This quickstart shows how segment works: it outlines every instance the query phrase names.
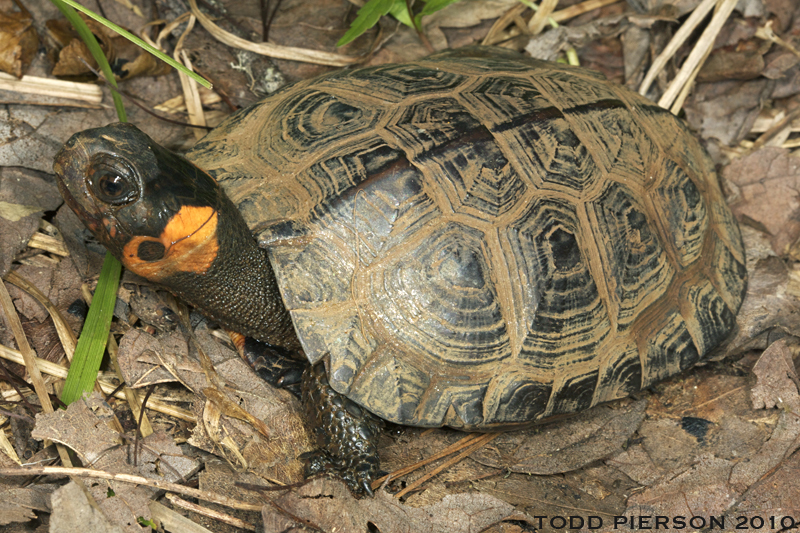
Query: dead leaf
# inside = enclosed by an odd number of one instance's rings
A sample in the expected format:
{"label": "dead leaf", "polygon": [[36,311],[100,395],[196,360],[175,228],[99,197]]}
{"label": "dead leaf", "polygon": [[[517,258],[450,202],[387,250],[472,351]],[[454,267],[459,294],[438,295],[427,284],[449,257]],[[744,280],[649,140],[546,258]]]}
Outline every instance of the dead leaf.
{"label": "dead leaf", "polygon": [[604,405],[559,422],[504,434],[496,438],[491,444],[473,453],[470,457],[483,464],[516,472],[541,475],[567,472],[604,458],[618,451],[643,420],[646,401],[641,400],[626,406],[613,408]]}
{"label": "dead leaf", "polygon": [[628,447],[620,453],[607,460],[606,463],[613,466],[641,485],[645,486],[649,486],[655,483],[666,471],[662,466],[654,461],[647,452],[643,446],[638,445]]}
{"label": "dead leaf", "polygon": [[[625,516],[649,516],[658,515],[670,517],[685,516],[717,516],[722,514],[736,502],[735,494],[727,480],[733,465],[731,461],[715,457],[709,454],[700,457],[695,465],[676,475],[670,475],[662,482],[631,496],[628,501],[628,507],[625,511]],[[632,528],[619,529],[626,532]]]}
{"label": "dead leaf", "polygon": [[38,511],[47,513],[51,512],[51,502],[50,495],[54,487],[45,485],[25,488],[4,487],[0,492],[0,526],[6,525],[16,522],[27,522],[37,517],[34,511]]}
{"label": "dead leaf", "polygon": [[[762,75],[770,79],[774,79],[789,78],[783,81],[789,81],[792,77],[787,75],[788,71],[800,63],[800,58],[792,51],[782,48],[769,52],[764,58],[765,64],[765,68]],[[782,91],[781,95],[773,94],[774,98],[785,98],[794,94],[800,89],[795,84],[794,91],[790,93]],[[776,87],[776,93],[780,90]]]}
{"label": "dead leaf", "polygon": [[[133,438],[127,438],[109,427],[117,422],[111,409],[95,392],[90,397],[74,402],[64,411],[37,415],[37,424],[32,434],[36,438],[53,440],[69,446],[88,467],[115,473],[133,474],[170,482],[183,480],[196,473],[200,466],[197,460],[185,456],[172,439],[161,431],[152,434],[140,441],[136,450],[131,446]],[[149,517],[148,502],[158,492],[155,488],[110,480],[96,480],[87,487],[108,521],[130,533],[143,531],[136,521],[138,517]],[[57,509],[54,501],[53,521],[57,519],[57,513],[66,511]]]}
{"label": "dead leaf", "polygon": [[436,12],[422,19],[423,26],[434,49],[439,50],[446,48],[449,44],[443,28],[466,28],[479,26],[480,21],[496,19],[517,4],[516,0],[462,0],[456,4]]}
{"label": "dead leaf", "polygon": [[382,533],[405,533],[412,531],[431,533],[478,533],[504,520],[526,520],[526,516],[516,511],[513,506],[494,497],[475,493],[450,495],[437,504],[419,508],[404,505],[384,491],[378,491],[374,498],[356,500],[341,481],[328,478],[317,478],[297,490],[275,499],[262,511],[266,531],[285,531],[290,527],[310,526],[323,531],[335,531],[339,533],[365,533],[378,530]]}
{"label": "dead leaf", "polygon": [[189,358],[189,347],[182,333],[176,331],[166,335],[155,336],[138,329],[131,329],[120,339],[118,357],[124,380],[132,388],[146,387],[153,384],[180,381],[186,386],[196,391],[206,386],[206,380],[202,369],[196,359]]}
{"label": "dead leaf", "polygon": [[[82,15],[84,21],[95,36],[117,79],[121,81],[140,76],[159,76],[169,72],[170,68],[165,62],[156,59],[150,54],[101,24]],[[93,79],[98,68],[96,62],[69,22],[64,19],[56,19],[45,22],[48,33],[48,42],[51,46],[50,52],[54,62],[53,75],[73,79]]]}
{"label": "dead leaf", "polygon": [[[797,525],[800,517],[800,478],[797,474],[800,469],[800,454],[794,454],[753,484],[741,498],[730,514],[734,516],[746,516],[754,519],[759,516],[766,521],[774,519],[775,523],[785,530],[791,529],[793,524]],[[757,521],[751,523],[748,519],[748,524],[758,525]]]}
{"label": "dead leaf", "polygon": [[41,440],[48,439],[68,446],[78,454],[84,464],[92,465],[105,454],[121,445],[123,441],[121,435],[110,427],[114,420],[113,412],[109,406],[99,398],[95,396],[74,402],[65,410],[58,410],[51,413],[39,413],[36,417],[36,425],[32,433],[33,437]]}
{"label": "dead leaf", "polygon": [[[53,505],[53,512],[50,518],[52,524],[58,524],[58,533],[123,533],[125,529],[111,522],[90,500],[86,493],[75,482],[71,482],[54,492],[52,497]],[[146,531],[142,528],[137,526],[138,531]]]}
{"label": "dead leaf", "polygon": [[[54,264],[51,262],[20,265],[14,269],[16,273],[34,285],[57,307],[76,333],[81,325],[81,321],[66,311],[77,299],[81,298],[80,291],[81,279],[71,261],[67,259]],[[9,287],[9,291],[14,300],[16,309],[27,318],[38,323],[46,322],[49,316],[47,310],[34,298],[24,291],[14,286]],[[37,345],[41,339],[31,339],[33,346]],[[39,352],[40,357],[44,356],[46,352]]]}
{"label": "dead leaf", "polygon": [[159,293],[151,287],[147,285],[137,285],[131,295],[129,304],[133,313],[145,324],[154,328],[160,332],[171,332],[178,326],[179,319],[175,312],[167,305]]}
{"label": "dead leaf", "polygon": [[775,81],[759,78],[754,80],[744,81],[730,81],[706,83],[698,83],[686,102],[684,108],[689,125],[703,138],[714,138],[724,145],[733,145],[743,139],[750,131],[761,109],[762,103],[769,99],[775,85]]}
{"label": "dead leaf", "polygon": [[[46,175],[22,168],[0,167],[0,239],[0,277],[5,276],[15,256],[25,248],[29,239],[39,227],[39,220],[43,212],[55,209],[62,203],[56,185]],[[4,156],[0,152],[0,160]]]}
{"label": "dead leaf", "polygon": [[730,80],[750,80],[760,76],[765,67],[765,63],[762,50],[754,50],[740,51],[717,51],[711,54],[704,64],[697,77],[697,82],[708,82]]}
{"label": "dead leaf", "polygon": [[752,370],[758,381],[751,391],[754,409],[768,409],[776,407],[787,409],[800,416],[800,395],[798,395],[798,378],[793,359],[793,355],[799,346],[796,338],[783,338],[770,345],[763,353]]}
{"label": "dead leaf", "polygon": [[[48,20],[45,25],[48,32],[48,42],[56,48],[50,52],[56,54],[55,63],[52,74],[60,77],[79,78],[94,77],[92,70],[98,71],[97,64],[88,49],[69,22],[65,19]],[[80,16],[95,36],[106,58],[111,65],[114,61],[116,53],[112,42],[114,33],[103,25],[82,15]]]}
{"label": "dead leaf", "polygon": [[563,52],[572,47],[579,48],[587,45],[592,41],[606,38],[621,31],[619,24],[623,17],[619,16],[604,19],[577,27],[562,26],[535,36],[530,39],[524,50],[533,57],[548,61],[556,61]]}
{"label": "dead leaf", "polygon": [[245,460],[252,472],[268,480],[277,480],[287,484],[302,480],[304,464],[297,456],[315,449],[305,424],[305,417],[298,399],[289,392],[271,387],[256,375],[252,370],[236,353],[222,345],[200,327],[195,335],[214,364],[216,375],[226,384],[223,392],[232,401],[239,404],[254,417],[265,422],[270,434],[269,438],[262,435],[249,424],[231,417],[222,417],[220,411],[208,417],[205,412],[214,405],[199,395],[195,403],[195,412],[200,420],[208,420],[207,424],[197,424],[188,443],[212,453],[218,453],[222,438],[226,439],[229,460],[236,464],[235,455]]}
{"label": "dead leaf", "polygon": [[737,463],[732,470],[729,480],[732,487],[741,493],[771,471],[800,447],[800,418],[795,414],[790,414],[785,411],[780,414],[770,437],[756,453]]}
{"label": "dead leaf", "polygon": [[796,271],[790,271],[784,261],[775,255],[765,235],[747,227],[742,227],[747,253],[748,286],[745,298],[737,316],[737,330],[721,350],[721,354],[740,353],[749,349],[765,349],[775,336],[796,335],[800,332],[800,280]]}
{"label": "dead leaf", "polygon": [[27,72],[28,68],[38,49],[38,36],[34,27],[32,16],[26,11],[6,11],[0,13],[0,70],[8,73],[19,78]]}
{"label": "dead leaf", "polygon": [[791,155],[790,150],[774,147],[765,147],[745,157],[734,161],[722,170],[722,177],[735,187],[735,199],[731,207],[737,217],[747,217],[758,222],[769,231],[771,244],[776,254],[781,255],[786,254],[788,247],[800,239],[800,158]]}

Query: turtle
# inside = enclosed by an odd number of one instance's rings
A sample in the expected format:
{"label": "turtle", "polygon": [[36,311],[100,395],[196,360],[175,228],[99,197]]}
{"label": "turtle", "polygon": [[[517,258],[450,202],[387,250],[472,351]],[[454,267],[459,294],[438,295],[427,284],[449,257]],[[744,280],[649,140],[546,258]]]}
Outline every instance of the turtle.
{"label": "turtle", "polygon": [[376,441],[383,421],[418,427],[450,427],[466,431],[502,431],[550,420],[634,393],[705,360],[733,329],[747,283],[741,233],[723,197],[712,161],[681,120],[642,97],[590,70],[546,62],[494,47],[466,47],[408,62],[342,70],[292,84],[227,118],[182,157],[162,147],[131,124],[115,124],[74,134],[56,157],[54,167],[64,199],[105,247],[133,272],[163,286],[225,328],[261,341],[279,357],[302,359],[302,400],[321,451],[309,459],[308,472],[336,472],[355,489],[366,493],[379,470]]}

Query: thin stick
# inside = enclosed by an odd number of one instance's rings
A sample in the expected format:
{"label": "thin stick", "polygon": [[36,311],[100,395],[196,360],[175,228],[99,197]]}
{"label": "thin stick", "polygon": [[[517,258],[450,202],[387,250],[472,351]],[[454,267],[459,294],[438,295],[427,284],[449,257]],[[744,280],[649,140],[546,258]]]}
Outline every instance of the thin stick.
{"label": "thin stick", "polygon": [[471,444],[482,436],[479,434],[468,434],[460,440],[429,457],[413,464],[394,471],[372,482],[372,488],[377,489],[388,479],[395,479],[412,472],[424,466],[458,451]]}
{"label": "thin stick", "polygon": [[196,513],[233,526],[239,528],[254,531],[256,531],[256,526],[253,524],[219,511],[207,508],[185,500],[174,494],[168,494],[165,496],[174,506],[192,511]]}
{"label": "thin stick", "polygon": [[188,487],[174,483],[121,473],[117,474],[99,470],[81,468],[45,467],[8,468],[0,469],[0,476],[36,476],[43,475],[84,477],[109,480],[148,486],[184,495],[235,509],[261,512],[262,505],[254,505],[214,493]]}
{"label": "thin stick", "polygon": [[492,433],[483,435],[476,439],[474,443],[460,454],[452,458],[430,472],[421,477],[396,494],[395,497],[399,499],[409,492],[415,489],[425,482],[451,466],[459,462],[489,442],[497,437],[500,433]]}
{"label": "thin stick", "polygon": [[217,39],[227,45],[278,59],[283,59],[334,66],[345,66],[353,64],[364,59],[359,57],[349,57],[338,54],[302,48],[281,46],[266,42],[262,43],[256,43],[239,37],[223,30],[198,8],[195,0],[189,0],[190,9],[202,26]]}

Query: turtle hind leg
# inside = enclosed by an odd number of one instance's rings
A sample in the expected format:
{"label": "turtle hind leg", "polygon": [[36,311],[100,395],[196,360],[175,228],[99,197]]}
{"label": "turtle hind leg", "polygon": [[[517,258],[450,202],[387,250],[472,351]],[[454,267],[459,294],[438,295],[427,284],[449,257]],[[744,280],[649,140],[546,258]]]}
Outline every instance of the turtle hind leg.
{"label": "turtle hind leg", "polygon": [[324,366],[319,363],[307,369],[303,376],[301,400],[318,447],[317,451],[306,455],[306,476],[322,473],[331,473],[344,480],[354,493],[364,493],[372,495],[371,484],[379,473],[380,465],[377,449],[382,423],[380,419],[343,395],[333,390],[328,382]]}

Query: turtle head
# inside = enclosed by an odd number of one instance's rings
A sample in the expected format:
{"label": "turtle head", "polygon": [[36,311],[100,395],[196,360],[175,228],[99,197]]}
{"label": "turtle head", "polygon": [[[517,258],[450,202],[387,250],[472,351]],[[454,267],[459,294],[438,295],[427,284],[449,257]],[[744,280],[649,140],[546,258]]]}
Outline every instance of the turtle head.
{"label": "turtle head", "polygon": [[292,348],[299,347],[288,312],[283,305],[273,271],[264,251],[257,244],[240,213],[212,177],[184,158],[160,146],[133,125],[120,123],[76,133],[56,156],[54,168],[63,198],[103,245],[131,271],[163,286],[226,328],[278,346]]}
{"label": "turtle head", "polygon": [[57,155],[54,166],[62,196],[103,245],[131,271],[159,283],[176,271],[206,272],[218,253],[217,227],[220,209],[227,199],[212,178],[185,159],[162,147],[132,124],[118,123],[74,134]]}

